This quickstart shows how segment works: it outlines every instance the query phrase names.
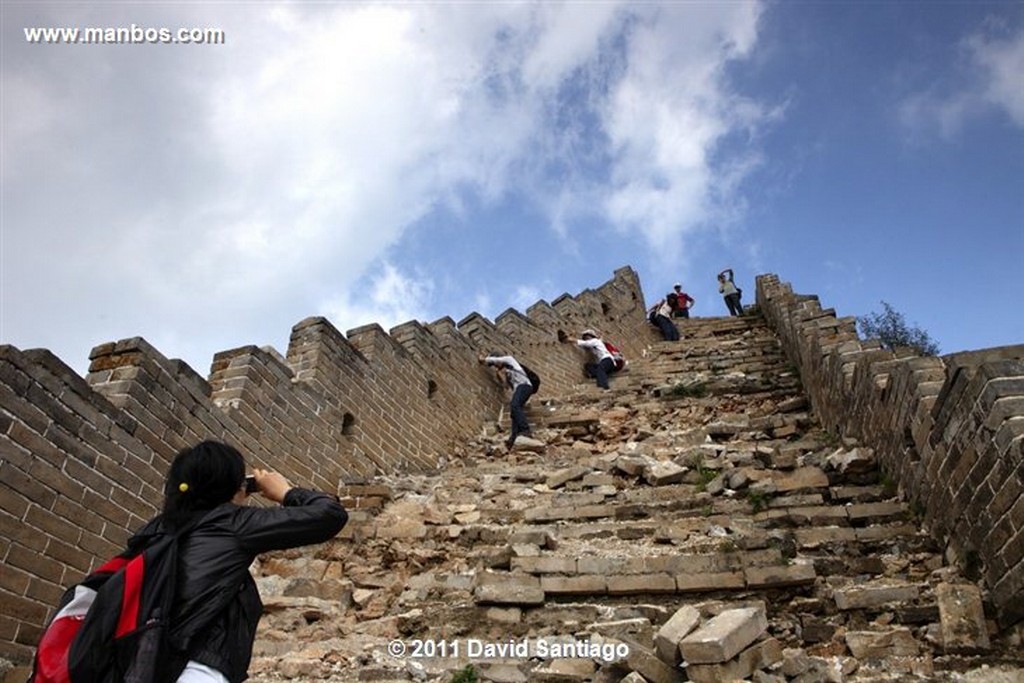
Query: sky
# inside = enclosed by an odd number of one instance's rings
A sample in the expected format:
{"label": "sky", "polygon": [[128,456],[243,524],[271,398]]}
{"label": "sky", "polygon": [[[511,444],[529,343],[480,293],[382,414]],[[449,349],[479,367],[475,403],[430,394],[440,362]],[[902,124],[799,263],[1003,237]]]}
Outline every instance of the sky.
{"label": "sky", "polygon": [[[386,330],[409,320],[461,319],[474,311],[489,317],[602,285],[626,264],[637,270],[649,305],[679,281],[696,300],[693,316],[725,315],[715,274],[731,267],[748,303],[758,274],[772,273],[846,317],[878,312],[884,300],[933,337],[944,353],[1024,342],[1024,2],[953,1],[477,2],[2,2],[0,34],[0,342],[24,349],[47,348],[83,375],[93,346],[137,335],[205,375],[216,352],[252,344],[286,352],[291,326],[309,316],[326,316],[341,332],[376,321]],[[74,44],[33,32],[37,28],[125,29],[126,43]],[[158,29],[216,29],[224,41],[161,43]]]}

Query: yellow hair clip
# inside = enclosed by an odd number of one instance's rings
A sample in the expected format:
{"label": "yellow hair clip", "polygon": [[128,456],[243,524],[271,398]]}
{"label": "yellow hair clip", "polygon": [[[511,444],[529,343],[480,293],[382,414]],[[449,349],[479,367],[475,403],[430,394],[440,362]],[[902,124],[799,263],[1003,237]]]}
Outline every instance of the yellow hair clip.
{"label": "yellow hair clip", "polygon": [[186,493],[189,489],[189,485],[185,482],[183,482],[179,484],[178,488],[181,493]]}

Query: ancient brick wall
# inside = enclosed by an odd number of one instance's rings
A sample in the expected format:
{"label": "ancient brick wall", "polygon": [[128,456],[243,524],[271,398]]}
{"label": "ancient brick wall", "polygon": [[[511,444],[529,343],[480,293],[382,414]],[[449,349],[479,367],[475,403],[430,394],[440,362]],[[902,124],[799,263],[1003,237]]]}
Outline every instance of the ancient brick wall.
{"label": "ancient brick wall", "polygon": [[45,619],[64,588],[121,548],[129,533],[158,511],[164,474],[176,451],[208,437],[238,445],[252,466],[276,468],[296,483],[333,491],[378,473],[429,469],[453,454],[506,404],[506,395],[476,357],[493,349],[516,354],[544,378],[538,401],[582,381],[583,352],[559,340],[575,338],[583,328],[595,327],[633,356],[641,354],[650,339],[635,332],[643,326],[644,305],[638,275],[626,266],[599,288],[531,306],[525,314],[509,310],[492,322],[474,313],[456,325],[449,317],[426,325],[412,321],[386,332],[374,324],[342,334],[323,318],[307,318],[293,328],[286,355],[250,346],[217,353],[207,380],[181,361],[168,359],[143,339],[134,338],[95,347],[85,380],[49,352],[0,345],[0,657],[21,663],[28,661]]}
{"label": "ancient brick wall", "polygon": [[973,575],[984,580],[1002,626],[1024,619],[1024,370],[1024,345],[953,354],[942,357],[922,357],[907,349],[884,351],[878,341],[858,339],[854,318],[837,318],[833,309],[822,309],[816,297],[794,294],[791,286],[774,275],[758,276],[758,303],[769,323],[779,335],[789,358],[798,366],[804,386],[823,424],[839,436],[852,436],[874,447],[885,471],[921,513],[923,523],[946,547],[948,556]]}

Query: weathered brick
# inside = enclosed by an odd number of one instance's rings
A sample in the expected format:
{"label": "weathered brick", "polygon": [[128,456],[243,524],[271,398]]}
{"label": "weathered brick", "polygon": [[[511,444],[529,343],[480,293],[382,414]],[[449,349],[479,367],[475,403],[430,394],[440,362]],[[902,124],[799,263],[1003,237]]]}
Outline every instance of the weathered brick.
{"label": "weathered brick", "polygon": [[917,585],[909,584],[902,585],[858,585],[834,589],[834,596],[837,607],[842,610],[874,608],[893,603],[916,600],[920,594],[920,589]]}
{"label": "weathered brick", "polygon": [[681,683],[686,679],[680,670],[665,663],[652,652],[634,641],[626,641],[629,646],[629,654],[626,660],[627,666],[634,671],[642,675],[645,680],[654,683]]}
{"label": "weathered brick", "polygon": [[908,628],[899,627],[881,631],[850,631],[846,633],[846,643],[854,657],[861,659],[877,659],[896,656],[917,656],[920,651],[920,646]]}
{"label": "weathered brick", "polygon": [[541,583],[534,577],[520,576],[522,577],[506,577],[501,583],[485,583],[477,586],[474,590],[474,599],[479,604],[516,605],[531,606],[543,604],[545,591],[541,588]]}
{"label": "weathered brick", "polygon": [[659,629],[655,635],[655,649],[659,658],[666,663],[674,667],[680,664],[682,657],[678,646],[680,641],[696,628],[700,623],[700,612],[694,608],[689,606],[683,606],[674,613]]}
{"label": "weathered brick", "polygon": [[796,563],[788,565],[751,567],[744,568],[745,581],[749,588],[767,588],[793,586],[809,584],[815,582],[816,574],[813,564],[807,563]]}
{"label": "weathered brick", "polygon": [[514,557],[511,561],[511,568],[533,574],[576,574],[576,559],[572,558],[545,556],[537,556],[535,557]]}
{"label": "weathered brick", "polygon": [[548,575],[540,576],[542,590],[553,595],[572,594],[607,594],[607,581],[604,576],[596,575],[571,576],[567,577]]}
{"label": "weathered brick", "polygon": [[725,610],[707,622],[694,632],[679,642],[679,649],[685,661],[689,664],[714,664],[728,661],[752,643],[766,631],[768,625],[764,606]]}
{"label": "weathered brick", "polygon": [[676,586],[674,578],[666,574],[636,574],[632,575],[614,575],[606,577],[608,594],[670,593],[675,592]]}
{"label": "weathered brick", "polygon": [[783,656],[781,643],[776,638],[767,638],[752,645],[727,662],[716,664],[689,664],[686,668],[686,673],[689,680],[695,683],[720,683],[724,681],[733,681],[749,679],[756,671],[768,668],[782,660]]}
{"label": "weathered brick", "polygon": [[746,587],[746,580],[743,570],[729,572],[697,573],[676,574],[674,577],[678,593],[742,589]]}
{"label": "weathered brick", "polygon": [[936,595],[940,614],[944,651],[951,653],[979,652],[989,649],[990,645],[980,590],[973,584],[943,584],[936,586]]}

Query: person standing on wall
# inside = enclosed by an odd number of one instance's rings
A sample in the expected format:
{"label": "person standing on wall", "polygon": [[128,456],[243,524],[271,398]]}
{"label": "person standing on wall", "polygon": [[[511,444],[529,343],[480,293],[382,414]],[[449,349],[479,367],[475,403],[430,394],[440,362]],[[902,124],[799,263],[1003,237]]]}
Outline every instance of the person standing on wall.
{"label": "person standing on wall", "polygon": [[689,294],[683,291],[681,283],[676,283],[673,288],[673,293],[669,295],[671,304],[671,298],[674,294],[675,305],[672,307],[673,313],[673,317],[678,318],[690,318],[689,310],[696,301]]}
{"label": "person standing on wall", "polygon": [[648,317],[649,321],[659,328],[663,336],[663,339],[667,341],[678,341],[680,338],[679,331],[671,320],[672,310],[667,299],[658,300],[648,311]]}
{"label": "person standing on wall", "polygon": [[478,356],[478,362],[498,369],[499,378],[503,375],[504,381],[512,392],[509,406],[511,422],[510,436],[506,442],[506,447],[511,449],[519,435],[531,436],[531,430],[526,417],[525,408],[526,403],[536,390],[534,382],[530,378],[528,371],[520,362],[510,355],[502,355],[496,351],[487,356]]}
{"label": "person standing on wall", "polygon": [[718,274],[719,290],[722,295],[731,316],[743,316],[743,309],[740,300],[741,300],[742,290],[737,287],[733,280],[733,270],[729,267]]}

